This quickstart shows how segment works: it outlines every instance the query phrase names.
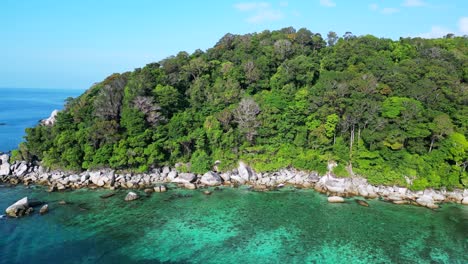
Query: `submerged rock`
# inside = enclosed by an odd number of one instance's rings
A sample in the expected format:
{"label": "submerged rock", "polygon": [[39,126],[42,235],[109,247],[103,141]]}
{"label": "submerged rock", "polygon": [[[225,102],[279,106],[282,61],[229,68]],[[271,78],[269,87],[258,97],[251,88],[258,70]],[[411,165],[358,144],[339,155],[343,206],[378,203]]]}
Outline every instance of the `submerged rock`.
{"label": "submerged rock", "polygon": [[357,199],[354,201],[360,205],[365,207],[369,207],[369,205],[366,201]]}
{"label": "submerged rock", "polygon": [[26,214],[28,209],[30,208],[29,206],[28,199],[29,198],[25,197],[16,202],[10,206],[5,210],[6,214],[11,217],[20,217]]}
{"label": "submerged rock", "polygon": [[130,201],[137,200],[139,197],[136,193],[132,192],[130,192],[126,195],[125,200],[126,201]]}
{"label": "submerged rock", "polygon": [[328,197],[328,202],[331,203],[343,203],[345,202],[344,198],[337,196],[332,196]]}
{"label": "submerged rock", "polygon": [[106,199],[115,195],[117,193],[113,192],[109,192],[111,193],[104,194],[100,196],[100,198],[105,199]]}
{"label": "submerged rock", "polygon": [[204,190],[206,191],[203,191],[203,194],[207,195],[211,195],[212,193],[212,192],[208,190]]}
{"label": "submerged rock", "polygon": [[48,204],[43,205],[40,209],[39,212],[41,215],[42,215],[48,212]]}
{"label": "submerged rock", "polygon": [[156,186],[154,187],[154,191],[158,193],[166,192],[167,190],[166,186],[164,185],[159,185],[161,186]]}

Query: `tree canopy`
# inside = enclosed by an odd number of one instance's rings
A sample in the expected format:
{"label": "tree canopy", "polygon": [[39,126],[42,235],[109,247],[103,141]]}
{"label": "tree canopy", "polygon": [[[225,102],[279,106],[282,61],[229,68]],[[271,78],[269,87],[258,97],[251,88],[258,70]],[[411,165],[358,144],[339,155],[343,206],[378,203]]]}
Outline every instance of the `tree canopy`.
{"label": "tree canopy", "polygon": [[342,37],[331,31],[325,38],[306,29],[285,28],[281,30],[242,35],[227,34],[212,48],[190,54],[183,52],[130,72],[112,75],[73,100],[68,100],[53,126],[40,125],[27,129],[26,139],[15,153],[17,159],[40,160],[47,167],[77,170],[107,167],[124,170],[146,171],[155,167],[182,162],[191,164],[186,169],[199,173],[209,169],[215,160],[221,160],[220,168],[230,169],[241,159],[260,171],[271,171],[286,167],[325,172],[329,161],[338,161],[334,174],[345,177],[354,173],[366,177],[371,183],[408,185],[404,179],[413,179],[413,189],[468,186],[468,70],[468,39],[464,37],[434,39],[404,38],[397,40],[378,38],[370,35],[356,36],[349,31]]}

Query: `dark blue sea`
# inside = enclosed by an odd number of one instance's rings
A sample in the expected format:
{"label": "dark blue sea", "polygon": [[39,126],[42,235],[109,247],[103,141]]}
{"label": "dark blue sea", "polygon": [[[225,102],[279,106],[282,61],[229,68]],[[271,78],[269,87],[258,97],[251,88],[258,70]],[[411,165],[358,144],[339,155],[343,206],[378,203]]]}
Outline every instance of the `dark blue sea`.
{"label": "dark blue sea", "polygon": [[50,89],[28,88],[0,88],[0,152],[6,152],[15,149],[23,139],[25,128],[34,126],[42,119],[47,118],[54,109],[62,109],[66,98],[79,96],[84,90],[82,89]]}

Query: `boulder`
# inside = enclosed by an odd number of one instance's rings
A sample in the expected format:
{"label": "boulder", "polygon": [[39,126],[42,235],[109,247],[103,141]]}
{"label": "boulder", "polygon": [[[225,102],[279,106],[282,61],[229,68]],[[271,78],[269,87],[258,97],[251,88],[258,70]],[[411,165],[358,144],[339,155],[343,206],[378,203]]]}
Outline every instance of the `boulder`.
{"label": "boulder", "polygon": [[233,175],[232,174],[230,178],[232,182],[236,182],[242,185],[246,183],[246,180],[240,176],[236,174]]}
{"label": "boulder", "polygon": [[464,205],[468,205],[468,197],[464,197],[461,201],[462,204]]}
{"label": "boulder", "polygon": [[13,175],[20,177],[25,175],[27,172],[29,168],[26,162],[24,161],[23,160],[13,172]]}
{"label": "boulder", "polygon": [[219,175],[218,173],[210,171],[206,173],[201,177],[200,182],[205,185],[211,186],[215,186],[223,184],[222,183],[222,179]]}
{"label": "boulder", "polygon": [[99,180],[101,176],[101,172],[99,171],[94,171],[89,173],[89,179],[91,183],[98,185]]}
{"label": "boulder", "polygon": [[344,203],[345,201],[343,197],[335,196],[332,196],[328,197],[328,202],[331,203]]}
{"label": "boulder", "polygon": [[177,177],[172,180],[172,182],[177,183],[191,183],[195,181],[196,181],[197,178],[195,174],[191,173],[180,173]]}
{"label": "boulder", "polygon": [[231,179],[231,173],[229,172],[224,172],[226,173],[221,173],[220,176],[223,180],[225,182],[230,181]]}
{"label": "boulder", "polygon": [[160,185],[162,186],[156,186],[154,187],[154,191],[159,193],[164,192],[168,191],[167,190],[166,186],[164,185]]}
{"label": "boulder", "polygon": [[237,168],[239,177],[243,179],[245,181],[250,181],[253,175],[253,172],[251,168],[247,166],[244,162],[240,161],[239,163],[239,167]]}
{"label": "boulder", "polygon": [[6,154],[2,154],[4,155],[0,155],[0,176],[5,176],[10,175],[11,171],[10,168],[10,164],[8,163],[9,159],[9,156]]}
{"label": "boulder", "polygon": [[43,125],[47,126],[51,126],[56,122],[56,118],[59,111],[60,110],[53,110],[49,117],[46,119],[41,120],[40,123]]}
{"label": "boulder", "polygon": [[42,215],[48,212],[48,204],[43,205],[40,209],[39,212],[41,215]]}
{"label": "boulder", "polygon": [[207,190],[203,191],[203,194],[206,195],[210,195],[213,193],[211,191]]}
{"label": "boulder", "polygon": [[126,201],[130,201],[137,200],[139,197],[136,193],[132,192],[130,192],[126,195],[125,200]]}
{"label": "boulder", "polygon": [[6,214],[11,217],[19,217],[24,215],[27,211],[29,207],[28,199],[29,198],[25,197],[16,202],[10,206],[5,210]]}
{"label": "boulder", "polygon": [[191,190],[193,190],[197,189],[197,185],[193,183],[185,183],[184,186],[184,188]]}
{"label": "boulder", "polygon": [[167,180],[172,182],[177,176],[177,171],[171,170],[173,171],[170,171],[167,175]]}
{"label": "boulder", "polygon": [[434,201],[431,196],[425,195],[424,195],[420,197],[415,202],[422,206],[424,206],[430,208],[434,208],[435,206]]}

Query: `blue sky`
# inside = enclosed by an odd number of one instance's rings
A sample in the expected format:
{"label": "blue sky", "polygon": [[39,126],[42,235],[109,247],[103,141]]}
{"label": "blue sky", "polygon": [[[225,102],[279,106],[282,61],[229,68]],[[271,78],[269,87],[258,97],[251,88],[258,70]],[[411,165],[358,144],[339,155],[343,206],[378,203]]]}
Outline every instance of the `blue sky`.
{"label": "blue sky", "polygon": [[94,83],[102,80],[111,73],[128,71],[162,59],[181,51],[192,52],[198,48],[205,50],[211,47],[226,33],[243,34],[292,26],[297,29],[305,27],[316,33],[320,33],[325,37],[328,31],[336,31],[340,36],[349,30],[356,35],[371,34],[376,36],[397,39],[401,36],[439,37],[451,33],[458,35],[468,35],[468,0],[283,0],[275,1],[191,1],[173,0],[169,1],[133,0],[124,1],[114,0],[1,0],[0,5],[0,87],[86,88]]}

